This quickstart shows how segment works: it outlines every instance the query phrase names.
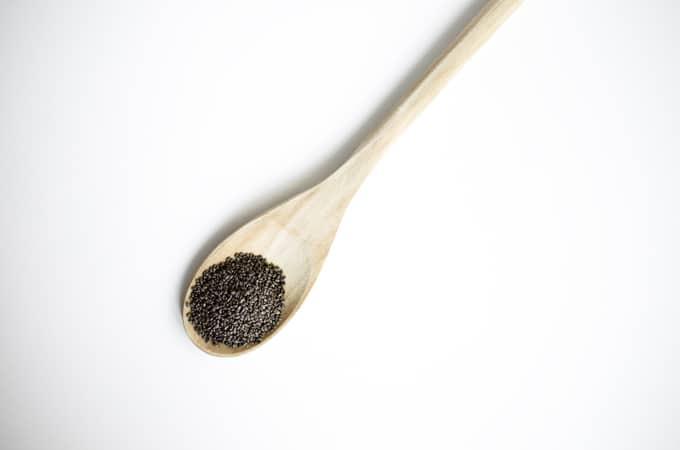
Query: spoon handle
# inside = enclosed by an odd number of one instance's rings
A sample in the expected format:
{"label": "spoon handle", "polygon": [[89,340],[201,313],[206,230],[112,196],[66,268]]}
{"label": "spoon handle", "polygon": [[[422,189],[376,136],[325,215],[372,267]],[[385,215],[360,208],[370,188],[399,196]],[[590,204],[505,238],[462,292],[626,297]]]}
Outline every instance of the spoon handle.
{"label": "spoon handle", "polygon": [[429,68],[424,75],[402,99],[391,113],[359,146],[354,155],[330,178],[342,177],[343,188],[353,192],[358,188],[390,143],[399,135],[442,89],[448,81],[512,13],[520,4],[522,0],[489,0],[480,11],[454,39],[443,53]]}

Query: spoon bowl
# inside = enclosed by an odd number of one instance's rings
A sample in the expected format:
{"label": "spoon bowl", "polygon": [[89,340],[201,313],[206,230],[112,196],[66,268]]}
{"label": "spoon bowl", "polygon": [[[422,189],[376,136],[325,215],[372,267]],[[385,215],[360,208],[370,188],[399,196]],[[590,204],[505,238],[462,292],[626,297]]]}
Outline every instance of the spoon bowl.
{"label": "spoon bowl", "polygon": [[[199,348],[212,355],[219,356],[232,356],[243,353],[269,339],[290,318],[300,305],[313,285],[330,246],[338,223],[332,226],[333,217],[326,217],[326,227],[311,227],[310,219],[323,211],[319,210],[312,214],[305,209],[317,206],[313,200],[318,199],[320,187],[317,186],[272,209],[241,227],[216,247],[203,262],[197,270],[185,295],[183,306],[183,320],[186,331],[190,338]],[[263,256],[270,262],[281,268],[286,277],[284,307],[277,327],[264,338],[262,342],[238,347],[230,347],[226,345],[207,342],[198,334],[191,323],[187,319],[191,289],[196,279],[210,266],[223,261],[238,252],[252,253]],[[324,229],[326,238],[322,236]]]}

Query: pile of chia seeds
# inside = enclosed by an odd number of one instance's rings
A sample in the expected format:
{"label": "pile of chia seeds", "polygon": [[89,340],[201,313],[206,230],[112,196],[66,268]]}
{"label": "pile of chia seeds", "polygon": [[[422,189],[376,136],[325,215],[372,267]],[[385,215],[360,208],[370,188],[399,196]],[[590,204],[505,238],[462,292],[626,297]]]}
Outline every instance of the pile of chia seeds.
{"label": "pile of chia seeds", "polygon": [[187,318],[197,333],[207,342],[214,344],[220,343],[232,347],[239,347],[260,342],[278,324],[283,310],[285,277],[282,270],[261,256],[250,253],[236,253],[233,257],[229,257],[224,261],[209,267],[196,279],[189,296]]}

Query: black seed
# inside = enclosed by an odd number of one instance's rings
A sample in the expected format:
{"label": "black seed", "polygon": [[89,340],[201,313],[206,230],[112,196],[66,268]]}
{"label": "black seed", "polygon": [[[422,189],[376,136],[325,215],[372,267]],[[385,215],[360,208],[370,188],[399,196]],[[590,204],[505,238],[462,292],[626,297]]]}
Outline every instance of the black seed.
{"label": "black seed", "polygon": [[259,342],[278,325],[283,309],[285,278],[282,270],[261,256],[250,253],[238,253],[222,262],[211,266],[198,277],[191,289],[187,317],[198,334],[207,342],[215,344],[221,343],[231,347],[238,347]]}

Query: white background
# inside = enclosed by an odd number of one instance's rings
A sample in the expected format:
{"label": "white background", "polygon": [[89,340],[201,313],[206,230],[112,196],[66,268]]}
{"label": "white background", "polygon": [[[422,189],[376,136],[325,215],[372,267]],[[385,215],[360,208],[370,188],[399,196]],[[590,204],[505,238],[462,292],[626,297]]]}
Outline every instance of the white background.
{"label": "white background", "polygon": [[203,354],[185,337],[178,306],[192,272],[213,246],[247,219],[328,175],[482,3],[468,0],[312,2],[263,0],[246,2],[2,2],[0,9],[0,191],[1,273],[0,447],[4,449],[347,449],[351,448],[564,449],[676,449],[680,447],[680,85],[680,3],[675,0],[528,1],[473,59],[392,148],[351,204],[322,274],[303,308],[271,342],[242,358],[220,359]]}

